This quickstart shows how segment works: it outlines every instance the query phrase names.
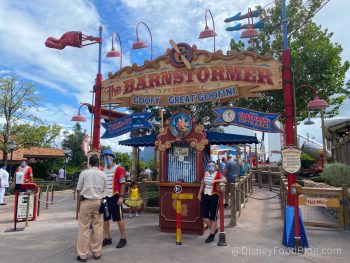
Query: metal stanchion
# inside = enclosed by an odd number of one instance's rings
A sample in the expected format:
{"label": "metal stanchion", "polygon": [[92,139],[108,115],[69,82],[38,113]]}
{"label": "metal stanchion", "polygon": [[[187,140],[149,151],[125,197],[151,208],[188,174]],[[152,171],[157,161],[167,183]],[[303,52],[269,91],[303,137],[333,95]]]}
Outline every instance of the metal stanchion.
{"label": "metal stanchion", "polygon": [[26,214],[25,227],[29,226],[28,225],[29,210],[30,204],[30,194],[32,193],[28,192],[27,195],[27,199]]}
{"label": "metal stanchion", "polygon": [[296,183],[291,186],[291,195],[296,196],[295,206],[294,213],[294,233],[295,249],[296,253],[302,253],[303,251],[302,242],[300,232],[299,204],[299,196],[301,193],[301,185],[300,185],[297,183]]}
{"label": "metal stanchion", "polygon": [[48,209],[49,197],[49,186],[47,186],[46,193],[46,211]]}
{"label": "metal stanchion", "polygon": [[51,197],[51,204],[53,204],[54,194],[54,184],[52,184],[52,188]]}
{"label": "metal stanchion", "polygon": [[236,183],[232,183],[230,184],[229,185],[230,189],[231,207],[231,219],[230,226],[236,226],[237,224],[237,209],[236,192]]}
{"label": "metal stanchion", "polygon": [[223,196],[225,192],[225,185],[224,183],[220,183],[220,193],[219,200],[220,218],[220,225],[219,240],[217,245],[220,246],[227,246],[225,233],[224,228],[224,213],[223,200]]}
{"label": "metal stanchion", "polygon": [[176,206],[176,245],[181,245],[182,243],[181,223],[181,201],[179,197],[179,193],[177,193]]}

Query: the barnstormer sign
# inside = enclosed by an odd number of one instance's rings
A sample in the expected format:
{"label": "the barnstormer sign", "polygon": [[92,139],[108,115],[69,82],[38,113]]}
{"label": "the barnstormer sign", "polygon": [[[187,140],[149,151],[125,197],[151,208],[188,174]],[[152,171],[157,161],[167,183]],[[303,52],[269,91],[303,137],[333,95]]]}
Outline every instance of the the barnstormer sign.
{"label": "the barnstormer sign", "polygon": [[263,91],[281,89],[282,87],[280,62],[274,60],[270,57],[262,56],[252,52],[233,52],[226,56],[219,50],[214,53],[202,50],[197,50],[195,46],[190,47],[188,44],[182,43],[175,45],[175,49],[168,49],[165,55],[159,57],[153,61],[146,61],[144,65],[140,67],[136,65],[125,67],[114,74],[110,74],[108,79],[102,82],[102,104],[116,103],[120,106],[158,106],[192,104],[214,101],[223,101],[235,98],[257,97],[258,93]]}

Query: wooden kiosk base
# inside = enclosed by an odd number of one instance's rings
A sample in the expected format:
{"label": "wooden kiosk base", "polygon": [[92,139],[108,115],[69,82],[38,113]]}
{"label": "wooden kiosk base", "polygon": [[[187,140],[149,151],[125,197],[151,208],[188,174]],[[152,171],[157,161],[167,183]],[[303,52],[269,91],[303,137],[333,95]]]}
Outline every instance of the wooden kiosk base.
{"label": "wooden kiosk base", "polygon": [[[199,183],[182,183],[182,193],[194,193],[194,199],[190,200],[181,200],[181,214],[182,218],[181,227],[183,233],[190,234],[203,235],[204,230],[203,225],[203,220],[201,214],[201,208],[200,203],[197,197],[200,185]],[[174,187],[177,183],[159,183],[160,199],[160,204],[159,223],[161,232],[174,233],[176,232],[176,200],[172,199],[172,194],[174,194]]]}

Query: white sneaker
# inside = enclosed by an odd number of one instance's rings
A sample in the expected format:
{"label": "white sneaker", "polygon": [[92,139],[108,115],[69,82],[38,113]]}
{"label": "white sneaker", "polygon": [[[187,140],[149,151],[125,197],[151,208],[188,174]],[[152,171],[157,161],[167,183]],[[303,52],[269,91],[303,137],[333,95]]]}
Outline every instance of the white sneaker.
{"label": "white sneaker", "polygon": [[140,215],[136,212],[135,215],[137,217]]}

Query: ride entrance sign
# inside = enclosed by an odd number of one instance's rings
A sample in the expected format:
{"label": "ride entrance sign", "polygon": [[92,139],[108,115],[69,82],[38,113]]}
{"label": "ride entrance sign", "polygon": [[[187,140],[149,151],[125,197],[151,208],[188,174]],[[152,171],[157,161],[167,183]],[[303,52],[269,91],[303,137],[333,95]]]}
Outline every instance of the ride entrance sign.
{"label": "ride entrance sign", "polygon": [[[26,219],[27,207],[28,199],[29,195],[25,192],[20,192],[18,193],[17,212],[17,222],[25,221]],[[30,201],[29,205],[28,216],[28,220],[33,220],[34,208],[34,196],[35,195],[31,194],[29,200]]]}
{"label": "ride entrance sign", "polygon": [[301,150],[293,146],[289,146],[289,147],[284,149],[281,151],[282,157],[282,169],[289,173],[295,173],[299,171],[301,167]]}
{"label": "ride entrance sign", "polygon": [[114,74],[109,74],[107,79],[102,82],[101,98],[102,104],[113,104],[123,107],[170,106],[199,104],[214,101],[227,101],[240,98],[259,97],[261,92],[282,89],[281,63],[270,56],[265,56],[248,51],[241,52],[233,51],[226,55],[220,50],[213,52],[197,49],[195,45],[191,46],[185,43],[175,43],[171,41],[173,49],[168,48],[165,54],[151,61],[146,61],[141,67],[136,64],[122,68]]}

